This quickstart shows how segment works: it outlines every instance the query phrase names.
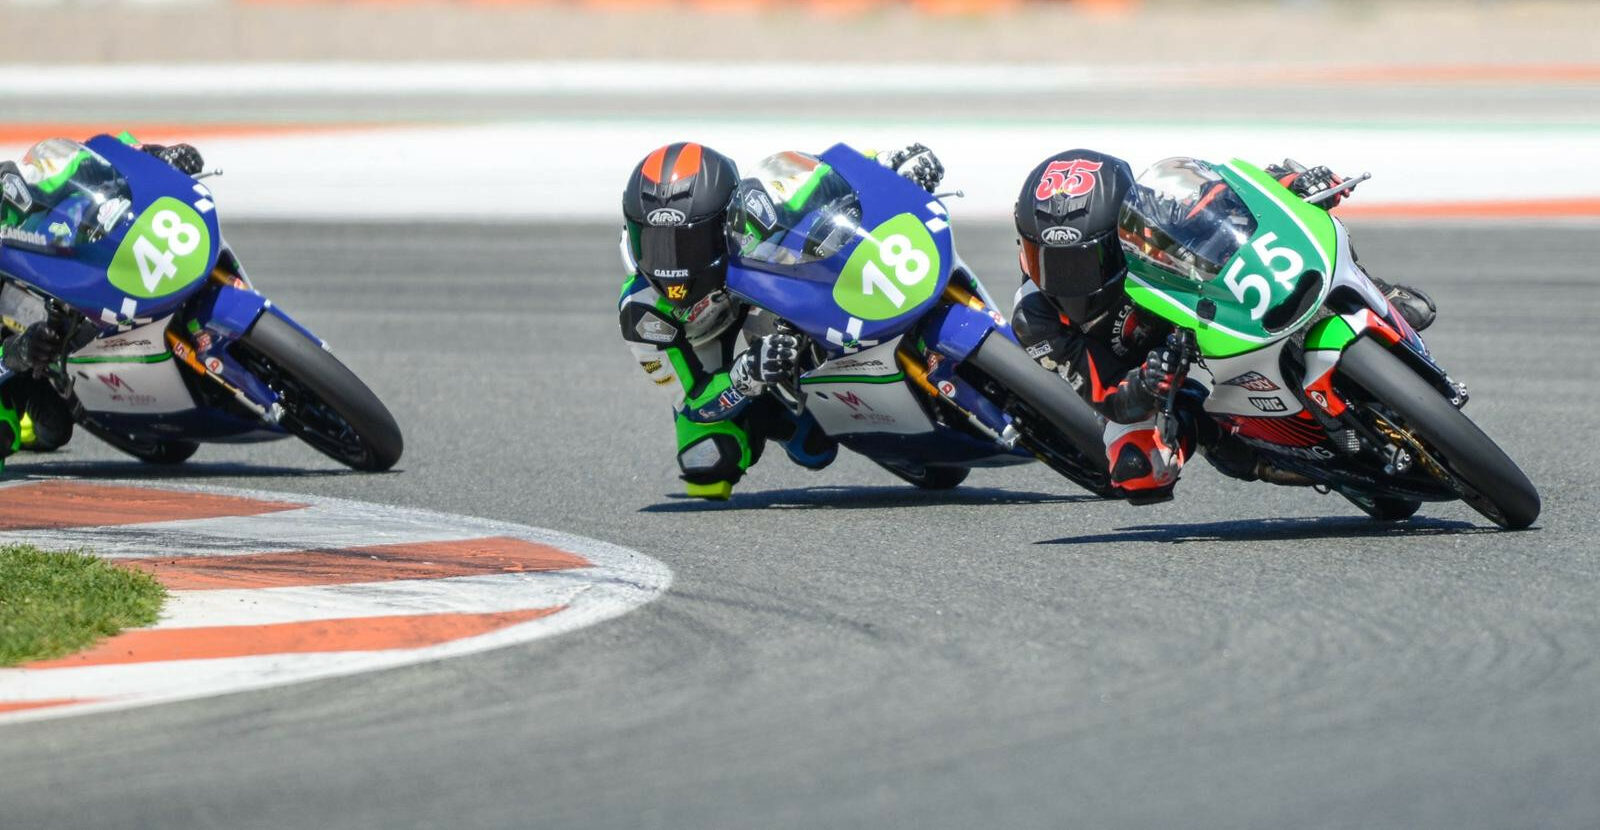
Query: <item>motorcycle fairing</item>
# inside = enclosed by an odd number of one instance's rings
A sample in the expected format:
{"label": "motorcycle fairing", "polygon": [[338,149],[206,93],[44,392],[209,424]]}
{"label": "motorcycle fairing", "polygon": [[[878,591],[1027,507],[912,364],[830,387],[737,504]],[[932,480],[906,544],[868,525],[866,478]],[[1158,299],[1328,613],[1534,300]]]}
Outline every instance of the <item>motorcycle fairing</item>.
{"label": "motorcycle fairing", "polygon": [[[920,187],[842,143],[822,153],[820,158],[852,185],[859,201],[861,234],[826,258],[793,265],[749,261],[733,256],[728,267],[727,284],[729,291],[750,303],[766,309],[787,320],[835,356],[854,352],[888,341],[905,332],[928,308],[939,301],[955,261],[947,214],[942,204]],[[850,260],[870,231],[909,216],[922,225],[931,239],[938,259],[937,267],[925,278],[937,280],[925,298],[884,319],[869,320],[845,311],[835,299],[835,287]]]}

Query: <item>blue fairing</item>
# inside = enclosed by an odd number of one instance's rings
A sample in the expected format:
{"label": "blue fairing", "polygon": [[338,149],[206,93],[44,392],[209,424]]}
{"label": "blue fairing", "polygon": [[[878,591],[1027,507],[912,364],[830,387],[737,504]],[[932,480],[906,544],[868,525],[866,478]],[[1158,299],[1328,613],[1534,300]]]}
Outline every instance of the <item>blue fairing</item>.
{"label": "blue fairing", "polygon": [[[32,285],[57,298],[92,320],[112,327],[124,310],[132,309],[131,317],[154,319],[176,311],[193,292],[193,288],[155,299],[132,298],[109,282],[106,272],[132,224],[124,220],[98,241],[76,245],[69,254],[47,254],[9,246],[0,249],[0,271]],[[128,180],[133,205],[127,216],[137,217],[159,198],[170,197],[194,206],[207,227],[210,244],[206,272],[215,267],[221,237],[214,209],[209,202],[209,193],[188,176],[155,157],[127,145],[114,137],[101,135],[83,144],[106,159]]]}
{"label": "blue fairing", "polygon": [[954,261],[952,239],[941,204],[923,189],[844,144],[838,144],[819,157],[852,185],[860,201],[860,227],[873,228],[901,214],[911,214],[920,221],[933,223],[929,230],[939,254],[938,282],[928,299],[887,320],[861,321],[838,306],[833,297],[834,284],[860,241],[855,239],[827,258],[787,266],[732,258],[726,282],[730,292],[785,319],[835,355],[855,350],[862,344],[885,341],[902,334],[939,301]]}

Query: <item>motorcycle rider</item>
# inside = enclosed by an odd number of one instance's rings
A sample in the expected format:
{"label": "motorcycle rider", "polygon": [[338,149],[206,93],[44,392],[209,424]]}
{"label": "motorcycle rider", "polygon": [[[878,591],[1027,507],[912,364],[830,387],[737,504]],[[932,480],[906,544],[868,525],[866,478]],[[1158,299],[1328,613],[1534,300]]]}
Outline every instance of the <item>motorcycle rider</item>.
{"label": "motorcycle rider", "polygon": [[[71,420],[64,404],[43,379],[48,366],[63,355],[62,335],[47,321],[39,321],[27,326],[22,332],[0,338],[0,471],[6,457],[19,449],[35,446],[55,448],[70,434]],[[74,160],[81,149],[62,139],[48,139],[35,144],[17,162],[0,160],[0,244],[23,244],[43,237],[46,229],[33,226],[46,220],[48,201],[74,167]],[[160,145],[139,143],[125,132],[119,137],[192,177],[203,170],[203,157],[189,144]]]}
{"label": "motorcycle rider", "polygon": [[[1169,500],[1184,462],[1199,445],[1209,461],[1224,474],[1247,480],[1265,479],[1287,484],[1302,483],[1293,475],[1260,463],[1248,445],[1220,431],[1209,418],[1197,418],[1179,406],[1177,446],[1166,447],[1157,429],[1156,411],[1175,386],[1184,404],[1195,405],[1204,394],[1197,384],[1185,385],[1189,357],[1172,324],[1135,306],[1124,290],[1126,264],[1117,226],[1122,206],[1134,191],[1134,174],[1125,160],[1092,150],[1076,149],[1055,154],[1039,164],[1024,182],[1014,212],[1024,279],[1016,297],[1012,323],[1021,345],[1044,367],[1058,372],[1107,418],[1105,437],[1111,481],[1132,504],[1148,504]],[[1324,166],[1307,168],[1289,159],[1264,169],[1294,194],[1304,197],[1344,182]],[[1437,307],[1422,291],[1373,279],[1408,325],[1419,331],[1433,323]],[[1329,210],[1343,198],[1342,194],[1318,205]]]}
{"label": "motorcycle rider", "polygon": [[[801,345],[797,337],[782,331],[753,338],[742,352],[735,353],[738,338],[751,309],[723,289],[728,265],[730,210],[738,198],[740,219],[776,215],[770,189],[792,185],[791,199],[804,201],[815,196],[810,171],[820,180],[815,158],[801,153],[780,153],[768,159],[761,169],[779,166],[798,177],[788,182],[741,181],[736,165],[727,156],[696,142],[677,142],[653,150],[631,171],[623,197],[624,228],[620,248],[626,274],[618,303],[621,334],[652,383],[673,393],[679,468],[689,496],[710,499],[729,499],[734,484],[759,459],[768,438],[781,442],[792,461],[811,469],[823,469],[837,456],[837,445],[818,428],[809,413],[793,414],[764,391],[794,375]],[[932,192],[944,175],[942,165],[929,149],[916,143],[902,150],[876,155],[877,160]]]}

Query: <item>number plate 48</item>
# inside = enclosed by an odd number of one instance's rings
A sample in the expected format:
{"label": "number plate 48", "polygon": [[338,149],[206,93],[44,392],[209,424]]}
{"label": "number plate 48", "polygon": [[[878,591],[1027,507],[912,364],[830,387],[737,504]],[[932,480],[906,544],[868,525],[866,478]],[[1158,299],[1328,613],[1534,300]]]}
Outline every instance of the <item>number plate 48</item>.
{"label": "number plate 48", "polygon": [[139,217],[125,236],[107,271],[108,282],[128,295],[140,298],[159,298],[179,292],[204,274],[209,261],[211,247],[208,228],[193,207],[171,197],[163,197],[150,205]]}

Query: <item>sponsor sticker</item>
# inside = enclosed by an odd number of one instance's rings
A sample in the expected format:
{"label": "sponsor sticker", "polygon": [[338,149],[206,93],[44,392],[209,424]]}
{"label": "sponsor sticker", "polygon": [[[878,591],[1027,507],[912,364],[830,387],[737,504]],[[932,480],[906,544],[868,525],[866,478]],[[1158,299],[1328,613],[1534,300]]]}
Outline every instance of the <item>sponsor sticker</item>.
{"label": "sponsor sticker", "polygon": [[669,299],[674,300],[682,300],[686,298],[688,293],[688,289],[687,285],[681,284],[666,285],[666,294]]}
{"label": "sponsor sticker", "polygon": [[223,363],[220,358],[214,357],[208,357],[205,361],[205,366],[208,371],[219,375],[223,370]]}
{"label": "sponsor sticker", "polygon": [[647,222],[652,226],[676,226],[684,224],[686,217],[682,211],[669,208],[660,208],[650,212],[647,216]]}
{"label": "sponsor sticker", "polygon": [[1287,406],[1278,398],[1274,397],[1250,397],[1249,399],[1253,406],[1262,411],[1267,412],[1282,412],[1287,410]]}
{"label": "sponsor sticker", "polygon": [[1073,244],[1079,241],[1082,235],[1080,231],[1076,228],[1065,226],[1053,226],[1042,230],[1041,235],[1042,242],[1052,246]]}
{"label": "sponsor sticker", "polygon": [[762,190],[751,190],[743,197],[743,203],[746,213],[759,225],[765,230],[770,231],[776,227],[777,223],[776,209],[770,197]]}
{"label": "sponsor sticker", "polygon": [[49,245],[49,238],[40,233],[10,226],[0,226],[0,241],[15,242],[38,247],[45,247]]}
{"label": "sponsor sticker", "polygon": [[1223,382],[1220,384],[1238,386],[1250,391],[1263,392],[1276,391],[1280,389],[1273,381],[1254,371],[1250,371]]}
{"label": "sponsor sticker", "polygon": [[1053,349],[1048,341],[1041,341],[1026,348],[1026,354],[1031,358],[1037,360],[1048,357]]}
{"label": "sponsor sticker", "polygon": [[662,362],[658,360],[650,360],[648,361],[641,361],[640,364],[644,371],[652,374],[658,371],[662,368]]}
{"label": "sponsor sticker", "polygon": [[954,397],[956,393],[956,388],[953,383],[947,380],[939,383],[937,387],[940,393],[946,397]]}

